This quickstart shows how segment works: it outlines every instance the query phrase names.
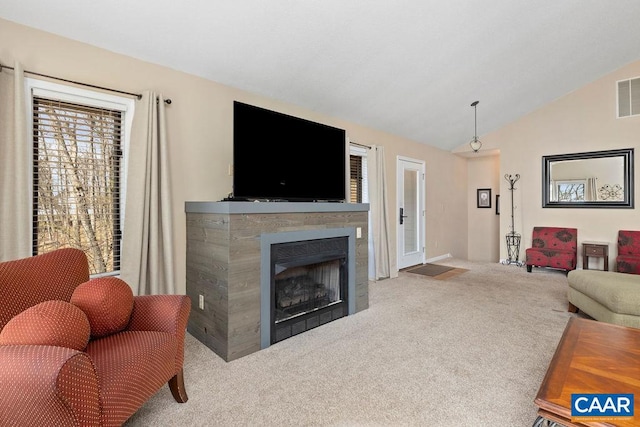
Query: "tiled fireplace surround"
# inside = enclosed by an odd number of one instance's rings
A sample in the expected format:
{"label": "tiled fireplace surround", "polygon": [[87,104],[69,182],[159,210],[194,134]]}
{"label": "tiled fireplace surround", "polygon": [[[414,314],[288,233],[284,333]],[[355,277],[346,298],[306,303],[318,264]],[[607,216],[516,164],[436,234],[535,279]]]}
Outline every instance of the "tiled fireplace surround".
{"label": "tiled fireplace surround", "polygon": [[[186,289],[193,302],[188,327],[189,332],[226,361],[240,358],[270,345],[269,298],[265,291],[270,289],[269,265],[270,261],[270,245],[276,243],[346,236],[349,241],[349,315],[368,308],[368,204],[260,202],[187,202],[185,206],[187,231]],[[204,300],[204,308],[200,308],[201,294]]]}

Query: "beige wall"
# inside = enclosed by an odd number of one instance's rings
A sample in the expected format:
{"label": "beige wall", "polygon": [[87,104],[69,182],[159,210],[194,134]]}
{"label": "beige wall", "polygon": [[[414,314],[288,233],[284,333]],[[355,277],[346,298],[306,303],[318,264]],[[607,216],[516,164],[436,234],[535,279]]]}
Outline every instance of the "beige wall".
{"label": "beige wall", "polygon": [[[495,204],[496,194],[500,194],[500,182],[499,178],[500,162],[500,155],[474,155],[468,158],[468,189],[467,193],[468,203],[468,225],[469,229],[468,244],[468,259],[472,261],[498,262],[500,258],[499,236],[500,216],[496,215]],[[477,189],[491,188],[492,194],[491,209],[477,207]],[[510,215],[510,210],[505,209],[504,200],[501,200],[501,215]]]}
{"label": "beige wall", "polygon": [[424,160],[426,164],[426,214],[427,259],[447,254],[463,258],[467,257],[467,172],[465,160],[448,152],[382,132],[245,92],[204,79],[36,30],[0,19],[0,63],[10,65],[17,59],[28,70],[93,84],[137,93],[148,89],[157,91],[174,100],[167,112],[170,165],[172,176],[174,235],[176,256],[174,260],[178,278],[177,291],[185,292],[185,260],[186,242],[184,201],[220,200],[232,190],[232,178],[228,174],[228,166],[232,161],[232,100],[238,100],[336,126],[345,128],[350,139],[361,144],[385,146],[390,206],[392,253],[395,261],[396,159],[398,155]]}
{"label": "beige wall", "polygon": [[[483,136],[483,149],[500,149],[500,176],[519,173],[521,177],[514,195],[515,205],[516,231],[523,235],[521,258],[525,248],[531,246],[531,234],[533,226],[569,226],[578,228],[578,241],[593,240],[610,242],[610,260],[615,259],[617,233],[618,229],[640,229],[640,216],[637,209],[588,209],[542,208],[542,156],[569,153],[626,148],[635,148],[636,157],[640,150],[640,116],[621,119],[616,119],[616,81],[640,76],[640,61],[637,61],[597,80],[492,133]],[[510,198],[506,181],[501,178],[500,187],[502,210],[500,218],[500,236],[504,236],[510,229],[510,216],[506,214]],[[470,248],[476,246],[476,241],[484,237],[478,232],[471,229]],[[506,259],[506,245],[500,237],[500,257]],[[638,204],[638,167],[635,169],[635,199]],[[581,256],[581,248],[579,244],[579,259]],[[577,266],[582,267],[581,258]]]}

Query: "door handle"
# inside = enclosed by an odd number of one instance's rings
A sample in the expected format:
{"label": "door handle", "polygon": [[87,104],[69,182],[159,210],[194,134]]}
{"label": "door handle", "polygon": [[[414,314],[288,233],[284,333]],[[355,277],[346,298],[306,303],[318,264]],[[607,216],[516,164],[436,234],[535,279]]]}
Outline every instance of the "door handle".
{"label": "door handle", "polygon": [[399,208],[399,222],[401,226],[404,222],[404,218],[408,217],[404,215],[403,216],[404,210],[401,206],[401,208]]}

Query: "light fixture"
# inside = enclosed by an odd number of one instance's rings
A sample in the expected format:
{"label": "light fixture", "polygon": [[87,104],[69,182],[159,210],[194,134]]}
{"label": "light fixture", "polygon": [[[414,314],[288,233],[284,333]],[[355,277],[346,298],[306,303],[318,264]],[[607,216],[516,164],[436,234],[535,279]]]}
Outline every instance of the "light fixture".
{"label": "light fixture", "polygon": [[473,139],[469,143],[472,150],[476,153],[481,149],[482,143],[477,136],[477,105],[480,101],[475,101],[470,105],[475,108],[474,109],[474,135]]}

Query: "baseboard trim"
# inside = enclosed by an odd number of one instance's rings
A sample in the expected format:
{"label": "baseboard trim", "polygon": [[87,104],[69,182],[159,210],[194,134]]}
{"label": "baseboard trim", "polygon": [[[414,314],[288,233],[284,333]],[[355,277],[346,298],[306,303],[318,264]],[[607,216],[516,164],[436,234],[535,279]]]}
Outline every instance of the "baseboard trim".
{"label": "baseboard trim", "polygon": [[443,260],[445,259],[452,258],[452,255],[449,253],[442,255],[427,259],[426,262],[426,263],[430,263]]}

